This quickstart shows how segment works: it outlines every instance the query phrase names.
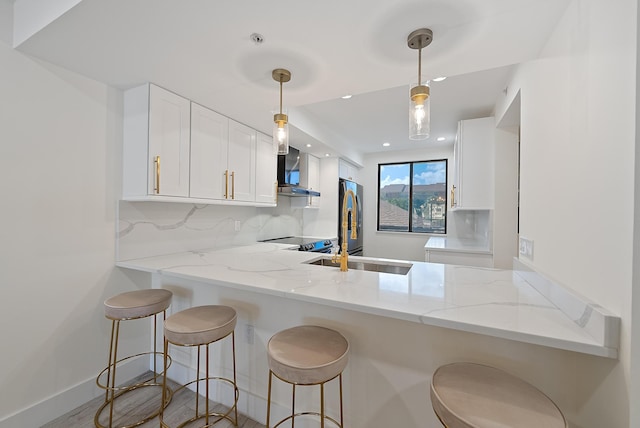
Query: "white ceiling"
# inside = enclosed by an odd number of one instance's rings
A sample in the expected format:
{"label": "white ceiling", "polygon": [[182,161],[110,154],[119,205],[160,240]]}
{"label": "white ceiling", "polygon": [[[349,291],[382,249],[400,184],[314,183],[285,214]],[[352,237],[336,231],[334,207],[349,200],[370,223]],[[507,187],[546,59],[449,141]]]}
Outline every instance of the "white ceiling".
{"label": "white ceiling", "polygon": [[[433,145],[436,136],[444,136],[451,144],[457,120],[488,115],[508,80],[511,65],[536,58],[569,0],[325,0],[321,1],[283,0],[85,0],[18,46],[19,50],[124,90],[148,80],[267,133],[271,132],[272,109],[278,105],[278,85],[270,75],[274,68],[289,68],[293,79],[284,85],[284,105],[289,107],[290,122],[312,137],[314,154],[341,154],[358,161],[364,153],[386,150],[380,145],[387,140],[395,150]],[[407,48],[408,33],[423,26],[434,30],[433,44],[423,50],[423,78],[449,76],[448,80],[432,84],[432,136],[428,141],[408,141],[408,85],[417,80],[417,51]],[[264,42],[258,45],[249,38],[252,33],[264,35]],[[292,144],[301,141],[300,132],[292,134]],[[339,99],[344,94],[354,94],[351,100]]]}

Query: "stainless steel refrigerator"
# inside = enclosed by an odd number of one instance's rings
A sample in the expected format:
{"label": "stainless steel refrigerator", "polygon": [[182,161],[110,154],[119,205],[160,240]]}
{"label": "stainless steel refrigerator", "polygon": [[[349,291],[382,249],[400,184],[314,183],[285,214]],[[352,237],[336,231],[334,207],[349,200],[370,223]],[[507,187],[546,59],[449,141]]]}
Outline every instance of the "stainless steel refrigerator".
{"label": "stainless steel refrigerator", "polygon": [[347,212],[348,218],[347,242],[348,246],[347,250],[349,255],[357,255],[361,256],[363,253],[363,235],[362,231],[363,219],[362,214],[363,186],[352,181],[344,179],[339,179],[339,192],[338,233],[339,243],[341,246],[343,241],[342,234],[342,218],[344,197],[346,190],[352,190],[356,197],[356,205],[357,223],[356,227],[357,239],[351,239],[352,216],[353,209],[353,202],[350,196],[347,200],[347,208],[352,210]]}

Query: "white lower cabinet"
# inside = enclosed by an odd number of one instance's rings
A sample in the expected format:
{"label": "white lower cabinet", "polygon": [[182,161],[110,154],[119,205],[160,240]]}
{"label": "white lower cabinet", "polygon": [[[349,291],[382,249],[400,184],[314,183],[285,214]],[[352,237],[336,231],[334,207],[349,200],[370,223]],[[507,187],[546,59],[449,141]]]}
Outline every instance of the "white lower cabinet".
{"label": "white lower cabinet", "polygon": [[442,251],[429,249],[425,251],[425,262],[448,264],[455,265],[462,265],[478,267],[493,267],[493,254],[456,251]]}

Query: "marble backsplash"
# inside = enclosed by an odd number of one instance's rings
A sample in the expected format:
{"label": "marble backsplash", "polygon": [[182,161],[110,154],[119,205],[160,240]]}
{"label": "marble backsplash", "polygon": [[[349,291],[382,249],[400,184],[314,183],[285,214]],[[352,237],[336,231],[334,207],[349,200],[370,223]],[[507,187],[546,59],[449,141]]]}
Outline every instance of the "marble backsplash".
{"label": "marble backsplash", "polygon": [[482,239],[490,242],[492,234],[492,210],[455,210],[449,211],[448,226],[448,236],[455,237],[461,239]]}
{"label": "marble backsplash", "polygon": [[139,202],[119,201],[118,210],[118,224],[116,254],[116,260],[121,261],[186,251],[206,249],[218,249],[240,245],[247,245],[261,240],[285,236],[300,235],[302,231],[302,213],[298,210],[291,210],[288,199],[281,198],[277,207],[270,208],[222,205],[206,205],[185,203]]}

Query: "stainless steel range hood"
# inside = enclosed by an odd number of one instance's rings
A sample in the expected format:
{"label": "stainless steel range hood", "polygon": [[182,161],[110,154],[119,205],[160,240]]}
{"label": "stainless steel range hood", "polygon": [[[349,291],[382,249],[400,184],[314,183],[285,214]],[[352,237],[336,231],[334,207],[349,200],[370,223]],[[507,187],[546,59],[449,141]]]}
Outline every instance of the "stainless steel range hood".
{"label": "stainless steel range hood", "polygon": [[320,192],[300,186],[300,177],[306,177],[307,171],[303,170],[306,168],[306,162],[301,162],[301,156],[306,155],[295,148],[290,146],[288,155],[278,155],[278,170],[277,174],[279,186],[278,193],[284,196],[312,196],[316,197],[320,196]]}

